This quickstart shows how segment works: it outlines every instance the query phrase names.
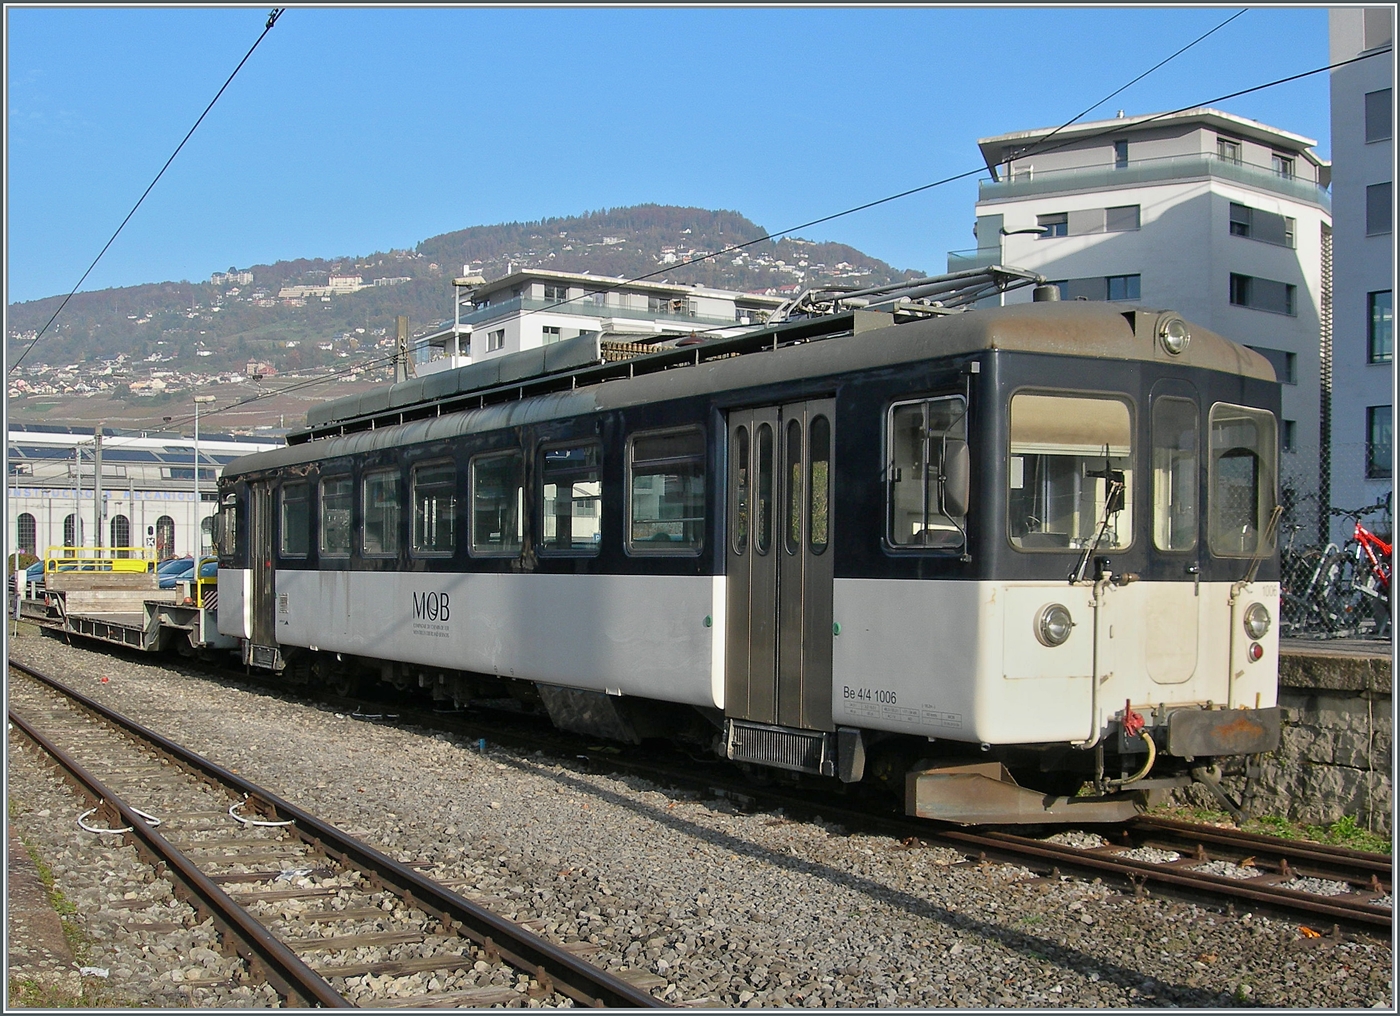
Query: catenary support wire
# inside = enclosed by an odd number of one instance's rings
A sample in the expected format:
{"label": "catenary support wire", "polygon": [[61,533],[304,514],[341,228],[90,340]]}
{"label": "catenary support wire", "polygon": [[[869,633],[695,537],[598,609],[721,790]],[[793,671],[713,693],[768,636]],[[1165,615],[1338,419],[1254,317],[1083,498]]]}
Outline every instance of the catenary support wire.
{"label": "catenary support wire", "polygon": [[285,10],[285,8],[275,8],[270,12],[262,32],[187,133],[86,270],[38,334],[21,353],[7,371],[13,373],[33,348],[40,341],[133,216],[202,122]]}
{"label": "catenary support wire", "polygon": [[[981,165],[976,168],[861,204],[709,253],[696,256],[687,264],[691,265],[723,256],[760,243],[907,197],[986,172],[986,165]],[[1140,125],[1227,100],[1307,78],[1364,60],[1392,53],[1390,46],[1363,55],[1197,102],[1136,121]],[[389,361],[393,357],[380,357],[344,367],[326,375],[306,381],[303,386],[318,384]],[[1055,151],[1072,143],[1080,143],[1120,130],[1120,126],[1114,125],[1104,131],[1046,148],[1034,147],[1021,155],[1037,155]],[[601,284],[598,291],[620,288],[674,271],[672,265],[627,280]],[[297,389],[303,384],[259,395],[200,415],[207,417]],[[550,306],[555,307],[578,301],[583,297],[576,297]],[[191,420],[192,416],[173,421],[171,425],[175,426]],[[524,317],[536,311],[526,311]]]}

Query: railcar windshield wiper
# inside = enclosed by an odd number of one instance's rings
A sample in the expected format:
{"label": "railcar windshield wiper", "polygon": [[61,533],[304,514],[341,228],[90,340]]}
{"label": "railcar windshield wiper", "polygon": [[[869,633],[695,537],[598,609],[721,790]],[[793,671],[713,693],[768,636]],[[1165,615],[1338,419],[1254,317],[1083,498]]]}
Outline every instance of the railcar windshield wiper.
{"label": "railcar windshield wiper", "polygon": [[1106,456],[1104,470],[1100,472],[1087,472],[1088,476],[1105,479],[1107,487],[1103,517],[1093,543],[1084,550],[1075,568],[1068,576],[1068,581],[1072,585],[1082,581],[1088,564],[1098,549],[1105,535],[1110,521],[1123,507],[1125,484],[1125,475],[1123,471],[1110,469]]}

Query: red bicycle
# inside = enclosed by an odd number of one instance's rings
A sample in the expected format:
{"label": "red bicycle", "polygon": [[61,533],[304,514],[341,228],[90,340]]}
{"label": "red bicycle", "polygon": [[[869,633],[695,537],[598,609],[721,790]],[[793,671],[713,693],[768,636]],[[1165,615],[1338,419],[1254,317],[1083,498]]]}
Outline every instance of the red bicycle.
{"label": "red bicycle", "polygon": [[1388,508],[1387,500],[1383,499],[1374,505],[1358,510],[1332,509],[1332,514],[1353,519],[1354,533],[1334,559],[1335,569],[1329,569],[1329,581],[1326,596],[1331,610],[1343,623],[1343,627],[1358,630],[1366,618],[1374,621],[1377,635],[1385,634],[1391,623],[1391,584],[1393,543],[1382,539],[1361,523],[1363,517]]}

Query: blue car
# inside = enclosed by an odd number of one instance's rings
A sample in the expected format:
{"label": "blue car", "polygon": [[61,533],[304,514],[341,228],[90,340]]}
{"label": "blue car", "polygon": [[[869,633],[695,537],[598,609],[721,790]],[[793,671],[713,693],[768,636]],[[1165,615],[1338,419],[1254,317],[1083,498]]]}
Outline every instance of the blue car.
{"label": "blue car", "polygon": [[193,557],[171,558],[159,564],[157,571],[159,578],[159,589],[173,589],[179,581],[190,581],[193,575],[194,561]]}
{"label": "blue car", "polygon": [[[166,589],[175,588],[179,582],[194,582],[194,559],[187,558],[183,559],[174,559],[166,564],[178,563],[184,566],[178,570],[174,569],[160,576],[160,588]],[[200,577],[205,578],[213,578],[217,576],[218,563],[216,559],[206,559],[200,566]]]}

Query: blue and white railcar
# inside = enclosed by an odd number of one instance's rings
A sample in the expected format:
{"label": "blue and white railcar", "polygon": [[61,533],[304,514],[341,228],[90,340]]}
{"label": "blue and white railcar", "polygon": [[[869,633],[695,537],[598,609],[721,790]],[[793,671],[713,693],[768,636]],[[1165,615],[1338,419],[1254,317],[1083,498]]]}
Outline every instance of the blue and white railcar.
{"label": "blue and white railcar", "polygon": [[[512,699],[569,729],[630,740],[656,735],[699,738],[738,762],[897,787],[912,813],[967,822],[1121,817],[1143,807],[1148,791],[1216,777],[1215,763],[1277,746],[1277,382],[1264,358],[1165,311],[1112,304],[1043,302],[914,318],[854,309],[616,363],[603,362],[594,336],[426,377],[321,407],[287,448],[249,456],[226,468],[220,481],[220,631],[242,640],[244,662],[344,686],[368,675],[459,702]],[[1073,797],[1091,779],[1095,795]]]}

